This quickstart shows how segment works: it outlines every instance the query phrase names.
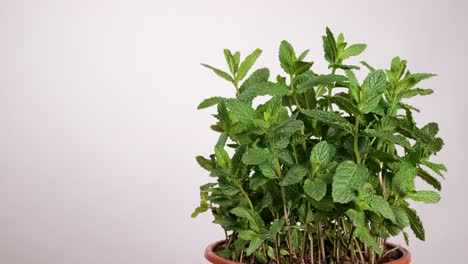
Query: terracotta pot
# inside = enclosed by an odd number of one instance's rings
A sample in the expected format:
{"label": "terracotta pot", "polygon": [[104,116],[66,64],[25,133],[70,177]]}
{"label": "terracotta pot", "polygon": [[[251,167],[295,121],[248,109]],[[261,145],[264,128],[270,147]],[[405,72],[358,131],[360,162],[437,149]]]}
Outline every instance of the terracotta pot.
{"label": "terracotta pot", "polygon": [[[222,244],[225,243],[225,240],[221,240],[210,245],[206,248],[205,253],[204,255],[207,260],[214,264],[243,264],[239,262],[230,261],[220,257],[212,251]],[[401,247],[398,249],[403,255],[400,259],[385,263],[388,264],[410,264],[411,260],[411,255],[409,251],[406,249]],[[397,246],[397,245],[391,243],[387,243],[387,247],[393,248]]]}

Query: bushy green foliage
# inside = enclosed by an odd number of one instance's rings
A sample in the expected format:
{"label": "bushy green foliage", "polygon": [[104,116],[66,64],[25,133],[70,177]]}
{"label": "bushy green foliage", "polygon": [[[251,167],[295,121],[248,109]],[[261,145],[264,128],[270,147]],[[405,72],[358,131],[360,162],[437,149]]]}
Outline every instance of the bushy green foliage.
{"label": "bushy green foliage", "polygon": [[[197,163],[209,172],[213,182],[201,186],[201,203],[192,216],[210,210],[214,216],[214,222],[227,231],[227,247],[218,254],[233,261],[248,260],[261,263],[340,263],[345,260],[355,263],[376,263],[382,256],[386,239],[401,234],[407,239],[406,228],[412,229],[417,238],[424,240],[425,234],[422,223],[415,210],[410,207],[409,200],[427,203],[438,203],[441,184],[435,174],[441,176],[446,169],[444,165],[431,162],[430,157],[442,149],[443,141],[437,135],[439,126],[432,122],[418,128],[412,114],[419,111],[404,101],[409,97],[432,94],[432,90],[419,88],[418,83],[435,75],[423,73],[411,73],[407,68],[407,61],[395,56],[388,70],[375,69],[365,62],[361,62],[369,72],[362,82],[354,74],[360,67],[343,63],[350,57],[358,55],[365,50],[366,44],[348,45],[342,33],[336,38],[328,28],[322,42],[330,73],[320,74],[311,70],[313,63],[307,60],[308,50],[298,54],[287,41],[282,41],[279,48],[279,62],[287,76],[278,75],[273,81],[267,68],[261,68],[247,75],[262,51],[257,49],[242,61],[239,52],[224,51],[229,72],[203,64],[235,87],[235,98],[214,97],[204,100],[198,108],[217,107],[216,122],[211,128],[221,134],[210,157],[196,156]],[[434,190],[416,190],[415,179],[419,178],[431,185]],[[256,106],[252,101],[258,96],[268,96],[267,102]]]}

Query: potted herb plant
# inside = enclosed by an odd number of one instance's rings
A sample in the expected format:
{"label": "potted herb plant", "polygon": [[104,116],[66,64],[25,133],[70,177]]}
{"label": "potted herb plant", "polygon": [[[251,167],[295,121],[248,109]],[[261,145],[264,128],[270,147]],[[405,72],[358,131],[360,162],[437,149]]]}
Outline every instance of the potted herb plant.
{"label": "potted herb plant", "polygon": [[[409,202],[437,203],[440,199],[441,183],[437,177],[447,170],[444,165],[431,162],[430,158],[443,148],[443,140],[437,136],[439,126],[433,122],[418,127],[412,115],[419,110],[407,103],[406,98],[431,94],[433,90],[418,88],[420,82],[435,75],[424,73],[413,73],[408,70],[406,61],[395,56],[388,70],[375,69],[366,62],[360,62],[366,69],[367,76],[361,82],[355,76],[358,66],[345,64],[346,59],[364,52],[366,44],[348,45],[341,33],[336,38],[328,28],[322,42],[330,73],[320,74],[311,69],[313,62],[307,60],[308,50],[298,54],[287,41],[282,41],[279,50],[279,61],[285,74],[272,79],[268,68],[259,68],[246,77],[262,50],[256,49],[242,61],[239,52],[223,51],[230,72],[202,64],[220,77],[230,82],[235,90],[235,98],[214,97],[204,100],[197,108],[217,107],[216,122],[211,128],[220,133],[212,155],[196,157],[197,162],[210,173],[212,181],[200,187],[202,201],[191,217],[206,211],[212,212],[215,222],[225,230],[225,239],[208,247],[204,255],[211,263],[314,263],[318,264],[371,263],[410,263],[410,253],[404,248],[387,242],[388,238],[402,234],[408,244],[407,228],[411,229],[419,240],[425,240],[425,233],[421,220]],[[431,186],[431,190],[416,190],[415,179],[420,178]],[[259,103],[256,97],[268,98]]]}

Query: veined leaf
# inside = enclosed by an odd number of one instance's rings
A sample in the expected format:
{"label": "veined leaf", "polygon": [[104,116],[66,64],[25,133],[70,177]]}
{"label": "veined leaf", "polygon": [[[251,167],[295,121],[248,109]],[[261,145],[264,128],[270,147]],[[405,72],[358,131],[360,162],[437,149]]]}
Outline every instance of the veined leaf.
{"label": "veined leaf", "polygon": [[206,64],[200,64],[203,66],[210,69],[216,74],[220,77],[230,82],[232,82],[234,81],[231,76],[227,73],[221,70]]}
{"label": "veined leaf", "polygon": [[385,88],[386,82],[386,77],[385,73],[381,70],[377,70],[375,71],[370,73],[365,79],[363,83],[365,95],[369,94],[380,93]]}
{"label": "veined leaf", "polygon": [[308,54],[310,50],[308,49],[304,51],[299,55],[297,60],[300,61],[304,60],[305,58]]}
{"label": "veined leaf", "polygon": [[225,58],[230,70],[231,74],[235,74],[237,70],[237,66],[239,65],[236,65],[235,60],[229,49],[224,49],[224,54]]}
{"label": "veined leaf", "polygon": [[220,97],[212,97],[207,99],[206,99],[201,102],[198,106],[197,109],[202,109],[210,107],[217,104],[225,99],[226,98]]}
{"label": "veined leaf", "polygon": [[253,120],[257,118],[257,115],[254,109],[248,104],[239,100],[235,99],[227,99],[226,101],[226,105],[230,112],[242,122],[247,123],[251,123],[252,121]]}
{"label": "veined leaf", "polygon": [[305,93],[307,91],[318,85],[331,85],[337,82],[342,82],[346,81],[346,77],[341,75],[330,74],[328,75],[319,75],[311,77],[306,81],[305,81],[297,86],[296,92],[299,94]]}
{"label": "veined leaf", "polygon": [[366,49],[367,45],[365,44],[354,44],[345,49],[340,55],[340,59],[343,60],[348,58],[352,56],[356,56],[360,54]]}
{"label": "veined leaf", "polygon": [[441,191],[441,189],[442,187],[440,182],[426,171],[420,168],[418,168],[417,176],[418,176],[427,183],[439,191]]}
{"label": "veined leaf", "polygon": [[368,136],[378,138],[391,143],[397,144],[405,148],[410,149],[411,147],[410,143],[409,142],[405,137],[398,135],[393,134],[389,132],[379,131],[377,131],[373,129],[367,129],[363,132]]}
{"label": "veined leaf", "polygon": [[236,79],[236,81],[239,81],[243,79],[246,75],[255,62],[261,54],[263,50],[257,49],[256,50],[246,57],[244,61],[240,64],[237,74]]}
{"label": "veined leaf", "polygon": [[369,205],[372,211],[381,215],[385,218],[390,220],[395,223],[395,216],[388,202],[381,196],[376,195],[372,195],[369,201]]}
{"label": "veined leaf", "polygon": [[370,234],[369,230],[365,227],[357,227],[355,230],[354,234],[360,241],[364,243],[368,246],[372,248],[374,251],[380,255],[382,254],[382,250],[377,242],[374,237]]}
{"label": "veined leaf", "polygon": [[296,59],[295,51],[294,50],[290,43],[284,40],[283,40],[280,45],[279,54],[279,58],[281,65],[281,66],[286,73],[290,73],[291,75],[291,68]]}
{"label": "veined leaf", "polygon": [[258,235],[258,234],[252,230],[242,230],[238,232],[240,238],[244,240],[249,241],[259,236]]}
{"label": "veined leaf", "polygon": [[221,167],[225,169],[228,169],[231,165],[231,160],[228,154],[224,149],[222,146],[215,146],[215,153],[217,164]]}
{"label": "veined leaf", "polygon": [[327,191],[327,184],[322,180],[318,178],[316,178],[313,180],[307,179],[304,184],[303,189],[304,187],[304,192],[310,197],[315,200],[318,201],[322,200],[325,196]]}
{"label": "veined leaf", "polygon": [[212,171],[214,168],[212,162],[212,161],[207,159],[202,156],[197,156],[196,159],[197,162],[200,166],[208,171]]}
{"label": "veined leaf", "polygon": [[423,95],[421,96],[428,95],[429,95],[433,93],[433,90],[431,89],[427,89],[415,88],[410,90],[409,90],[403,93],[403,98],[409,98],[413,97],[417,95]]}
{"label": "veined leaf", "polygon": [[371,72],[375,71],[375,68],[370,65],[365,61],[361,61],[359,62],[363,65]]}
{"label": "veined leaf", "polygon": [[252,240],[251,241],[249,245],[249,246],[246,251],[246,255],[249,256],[256,252],[259,247],[263,244],[263,240],[257,237]]}
{"label": "veined leaf", "polygon": [[313,62],[295,61],[291,67],[290,68],[291,73],[295,75],[299,75],[309,70],[313,64]]}
{"label": "veined leaf", "polygon": [[360,111],[357,106],[352,100],[345,96],[344,95],[342,96],[338,94],[337,95],[330,97],[331,101],[336,104],[339,108],[355,116],[358,116],[360,113]]}
{"label": "veined leaf", "polygon": [[417,168],[414,166],[408,163],[403,163],[397,171],[394,176],[391,184],[393,191],[395,191],[398,195],[403,197],[408,193],[414,190],[415,189],[415,185],[414,180],[416,176],[417,172]]}
{"label": "veined leaf", "polygon": [[409,193],[406,197],[415,201],[417,201],[427,203],[435,203],[439,202],[441,198],[439,194],[437,192],[431,191],[415,191],[417,192]]}
{"label": "veined leaf", "polygon": [[331,65],[331,63],[335,63],[337,58],[337,46],[335,38],[333,34],[329,28],[327,26],[326,31],[326,36],[322,36],[323,42],[323,46],[325,54],[325,58]]}
{"label": "veined leaf", "polygon": [[307,173],[308,172],[307,168],[301,165],[297,165],[290,168],[285,177],[279,184],[282,186],[288,186],[294,184],[295,184],[301,181]]}
{"label": "veined leaf", "polygon": [[275,96],[282,96],[289,95],[290,93],[290,89],[285,85],[281,83],[263,82],[252,85],[244,90],[239,96],[240,99],[248,98],[252,97],[268,95]]}
{"label": "veined leaf", "polygon": [[419,217],[414,209],[408,207],[404,207],[405,211],[408,217],[410,222],[410,226],[417,238],[423,241],[425,240],[425,231],[422,223]]}
{"label": "veined leaf", "polygon": [[335,153],[335,147],[325,141],[322,141],[314,146],[311,152],[310,161],[312,165],[316,165],[323,166],[330,162],[332,159]]}
{"label": "veined leaf", "polygon": [[330,112],[317,109],[311,109],[309,110],[302,110],[301,112],[307,116],[311,117],[325,123],[343,128],[349,131],[352,131],[352,127],[351,123],[339,114],[334,112]]}
{"label": "veined leaf", "polygon": [[270,162],[264,162],[260,164],[259,163],[259,168],[262,173],[265,177],[269,179],[273,179],[276,178],[276,173],[269,163]]}
{"label": "veined leaf", "polygon": [[392,210],[395,216],[395,225],[396,223],[399,227],[404,228],[410,225],[410,222],[405,210],[405,209],[399,206],[394,206],[393,205]]}
{"label": "veined leaf", "polygon": [[368,177],[368,172],[366,167],[362,164],[358,165],[351,161],[344,161],[338,165],[334,177],[333,176],[332,193],[333,201],[339,203],[347,203],[351,201],[356,197],[356,193],[364,184]]}
{"label": "veined leaf", "polygon": [[356,227],[364,227],[365,225],[365,216],[364,212],[355,210],[356,209],[348,209],[345,214],[348,216],[348,217]]}
{"label": "veined leaf", "polygon": [[347,65],[339,63],[333,63],[335,64],[331,64],[327,67],[330,68],[335,68],[339,69],[348,70],[354,69],[359,70],[360,68],[359,66],[353,65]]}
{"label": "veined leaf", "polygon": [[265,68],[260,68],[262,69],[258,69],[251,74],[243,83],[240,88],[240,91],[241,93],[246,89],[256,84],[266,82],[268,81],[269,77],[270,74],[269,69]]}
{"label": "veined leaf", "polygon": [[271,155],[268,149],[248,149],[242,158],[242,162],[247,165],[258,165],[264,162],[269,160],[271,157]]}
{"label": "veined leaf", "polygon": [[447,168],[442,164],[433,163],[428,161],[424,161],[423,164],[439,175],[442,176],[443,176],[442,171],[443,171],[447,172]]}
{"label": "veined leaf", "polygon": [[230,212],[238,217],[245,218],[249,223],[249,224],[253,231],[258,232],[264,227],[264,223],[261,217],[258,213],[251,209],[238,206],[240,207],[236,207],[230,211]]}
{"label": "veined leaf", "polygon": [[349,85],[349,93],[353,99],[357,102],[360,102],[360,95],[359,97],[360,91],[360,86],[358,81],[354,73],[350,70],[346,70],[346,75],[348,79]]}

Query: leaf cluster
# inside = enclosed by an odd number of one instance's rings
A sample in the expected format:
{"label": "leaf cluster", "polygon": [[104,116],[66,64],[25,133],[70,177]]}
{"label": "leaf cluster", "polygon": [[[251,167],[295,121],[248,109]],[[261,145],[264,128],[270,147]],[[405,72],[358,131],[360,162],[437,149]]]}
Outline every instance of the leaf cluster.
{"label": "leaf cluster", "polygon": [[[220,252],[221,256],[236,261],[249,258],[261,263],[302,263],[306,260],[312,263],[339,263],[343,258],[374,263],[382,256],[386,239],[401,234],[408,240],[407,228],[412,230],[418,239],[425,240],[425,232],[420,218],[410,205],[410,201],[433,203],[440,201],[441,179],[446,167],[442,164],[434,163],[429,159],[443,148],[443,141],[438,135],[438,124],[433,122],[418,127],[412,115],[419,110],[405,101],[414,96],[431,94],[432,90],[418,87],[420,82],[435,75],[424,73],[413,73],[408,70],[406,61],[396,57],[391,61],[389,69],[376,69],[365,62],[361,62],[369,72],[361,82],[356,76],[359,66],[346,64],[346,60],[363,52],[366,48],[365,44],[348,45],[341,33],[337,37],[327,28],[323,39],[324,57],[329,65],[330,73],[321,74],[312,70],[313,62],[306,59],[310,50],[297,53],[289,42],[281,41],[278,56],[284,74],[271,78],[268,67],[250,71],[262,52],[259,48],[241,60],[240,52],[224,51],[228,71],[202,64],[230,83],[236,91],[233,98],[211,97],[200,103],[198,109],[216,106],[216,122],[211,128],[220,134],[211,156],[196,156],[196,161],[209,172],[213,181],[200,187],[201,201],[192,216],[210,210],[214,216],[214,223],[218,224],[228,233],[226,248]],[[417,190],[415,183],[417,177],[426,182],[431,190]],[[268,101],[257,106],[253,103],[258,96],[268,96]]]}

